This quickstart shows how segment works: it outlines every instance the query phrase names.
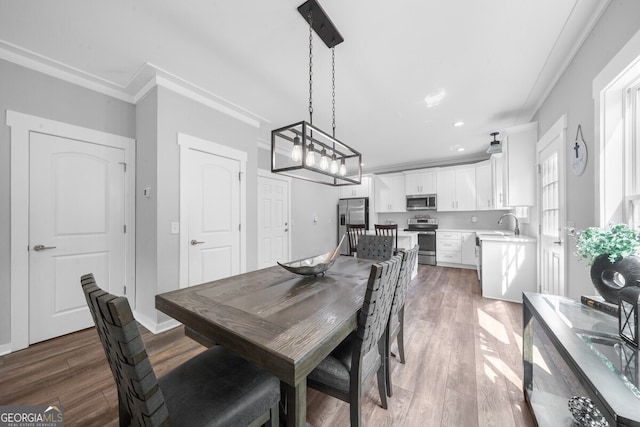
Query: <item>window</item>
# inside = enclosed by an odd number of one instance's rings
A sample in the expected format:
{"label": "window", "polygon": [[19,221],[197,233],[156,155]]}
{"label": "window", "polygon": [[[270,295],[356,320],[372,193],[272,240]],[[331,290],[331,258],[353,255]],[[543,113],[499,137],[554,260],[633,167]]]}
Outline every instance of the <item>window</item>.
{"label": "window", "polygon": [[593,81],[593,94],[598,114],[595,125],[598,142],[595,146],[597,196],[596,224],[603,227],[611,223],[625,223],[634,228],[640,227],[640,55],[640,30],[627,43],[603,69]]}
{"label": "window", "polygon": [[633,228],[640,227],[640,83],[637,82],[625,91],[626,102],[625,121],[625,150],[627,154],[628,163],[626,167],[625,204],[626,209],[623,220]]}

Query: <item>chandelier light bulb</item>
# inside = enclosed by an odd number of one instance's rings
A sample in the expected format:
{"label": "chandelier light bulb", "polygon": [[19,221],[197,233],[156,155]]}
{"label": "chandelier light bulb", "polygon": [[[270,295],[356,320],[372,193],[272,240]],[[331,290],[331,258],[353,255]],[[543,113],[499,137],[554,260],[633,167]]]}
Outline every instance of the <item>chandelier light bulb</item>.
{"label": "chandelier light bulb", "polygon": [[331,166],[330,165],[330,170],[332,174],[336,174],[338,172],[339,168],[336,158],[335,152],[332,157]]}
{"label": "chandelier light bulb", "polygon": [[339,169],[339,172],[340,176],[345,176],[347,171],[344,159],[342,159]]}
{"label": "chandelier light bulb", "polygon": [[296,136],[294,139],[292,152],[291,153],[291,159],[295,162],[300,162],[302,159],[302,151],[300,142],[300,138]]}
{"label": "chandelier light bulb", "polygon": [[329,167],[329,160],[326,153],[326,150],[323,148],[321,152],[320,167],[323,170],[327,170]]}
{"label": "chandelier light bulb", "polygon": [[306,160],[305,162],[307,166],[314,166],[315,164],[315,152],[314,148],[313,143],[310,143],[307,151]]}

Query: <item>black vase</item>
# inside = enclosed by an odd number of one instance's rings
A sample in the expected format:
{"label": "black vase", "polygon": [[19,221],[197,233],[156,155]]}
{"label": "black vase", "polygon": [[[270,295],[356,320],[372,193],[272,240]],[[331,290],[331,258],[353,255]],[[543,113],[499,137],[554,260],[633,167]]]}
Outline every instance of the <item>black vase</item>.
{"label": "black vase", "polygon": [[626,286],[636,286],[639,279],[640,281],[640,257],[633,255],[620,259],[613,263],[610,262],[607,253],[596,257],[591,267],[590,274],[592,282],[599,294],[607,301],[617,305],[619,301],[619,293],[622,288]]}

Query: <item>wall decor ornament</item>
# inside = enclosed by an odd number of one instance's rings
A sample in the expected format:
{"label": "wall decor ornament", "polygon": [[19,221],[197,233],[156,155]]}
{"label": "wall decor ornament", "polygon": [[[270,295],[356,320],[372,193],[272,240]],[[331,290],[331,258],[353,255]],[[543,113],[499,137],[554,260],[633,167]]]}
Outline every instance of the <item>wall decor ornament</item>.
{"label": "wall decor ornament", "polygon": [[572,150],[573,152],[570,157],[571,161],[571,166],[572,172],[576,175],[581,175],[584,171],[586,167],[588,156],[586,144],[582,134],[581,125],[579,124],[577,129],[575,141]]}

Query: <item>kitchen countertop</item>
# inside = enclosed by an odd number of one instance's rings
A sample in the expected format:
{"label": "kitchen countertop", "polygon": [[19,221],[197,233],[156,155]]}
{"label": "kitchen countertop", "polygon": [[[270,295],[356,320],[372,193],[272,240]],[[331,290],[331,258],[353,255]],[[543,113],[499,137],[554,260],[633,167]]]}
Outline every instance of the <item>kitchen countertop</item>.
{"label": "kitchen countertop", "polygon": [[443,232],[475,232],[480,241],[510,242],[511,243],[529,243],[538,241],[535,237],[521,235],[515,236],[511,230],[502,230],[480,229],[452,229],[448,228],[444,229],[439,229],[436,231]]}
{"label": "kitchen countertop", "polygon": [[477,234],[480,241],[502,242],[509,243],[534,243],[538,240],[534,237],[522,235],[514,236],[516,235],[509,235],[487,234]]}
{"label": "kitchen countertop", "polygon": [[[406,231],[402,229],[399,228],[398,231],[398,236],[401,237],[409,237],[417,235],[420,232],[418,231]],[[369,234],[375,234],[375,229],[370,229],[366,232]]]}

